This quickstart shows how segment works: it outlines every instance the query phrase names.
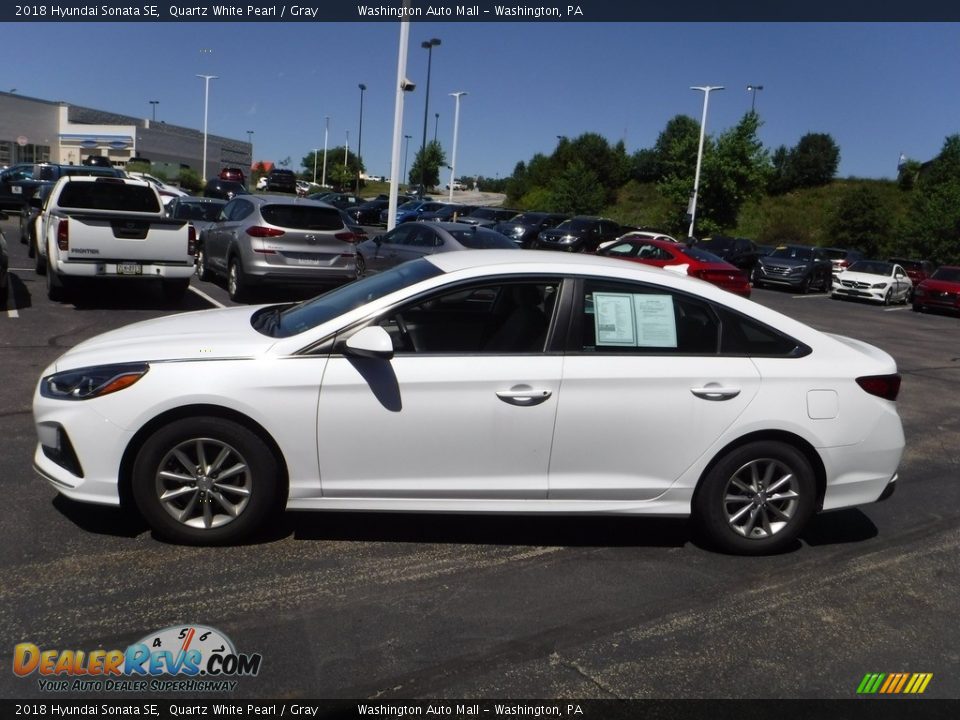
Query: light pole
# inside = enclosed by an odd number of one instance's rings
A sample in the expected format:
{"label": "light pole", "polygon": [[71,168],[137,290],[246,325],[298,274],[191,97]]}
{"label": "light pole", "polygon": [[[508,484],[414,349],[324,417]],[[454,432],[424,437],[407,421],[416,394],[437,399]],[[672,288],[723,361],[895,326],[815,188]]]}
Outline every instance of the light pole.
{"label": "light pole", "polygon": [[349,140],[349,131],[347,128],[346,133],[345,147],[344,158],[344,167],[346,168],[348,164]]}
{"label": "light pole", "polygon": [[438,130],[439,119],[440,115],[439,113],[435,113],[435,129],[434,142],[437,142]]}
{"label": "light pole", "polygon": [[198,74],[197,77],[205,79],[204,121],[203,138],[203,150],[202,171],[201,175],[204,183],[206,182],[207,166],[208,129],[209,84],[210,80],[215,79],[219,76]]}
{"label": "light pole", "polygon": [[149,103],[152,107],[152,122],[156,123],[156,107],[159,102],[158,100],[150,100]]}
{"label": "light pole", "polygon": [[[392,133],[390,171],[391,175],[388,205],[387,230],[392,230],[396,224],[396,215],[398,200],[399,179],[397,172],[399,168],[400,142],[402,133],[404,98],[405,93],[413,90],[415,86],[406,76],[406,72],[410,24],[409,19],[405,19],[400,22],[395,96],[394,119]],[[410,6],[410,0],[404,0],[404,9],[408,10]]]}
{"label": "light pole", "polygon": [[460,91],[449,94],[455,98],[455,112],[453,138],[451,167],[449,189],[449,201],[453,202],[453,193],[455,181],[455,174],[457,150],[458,128],[461,97],[469,93],[463,91]]}
{"label": "light pole", "polygon": [[359,195],[361,170],[360,163],[361,163],[360,156],[362,140],[363,103],[364,91],[367,89],[365,84],[361,83],[358,86],[360,90],[360,105],[359,126],[357,150],[357,173],[356,180],[355,195]]}
{"label": "light pole", "polygon": [[419,193],[421,197],[425,194],[426,170],[426,163],[425,150],[428,120],[429,100],[430,81],[432,61],[432,51],[435,46],[439,46],[442,41],[438,38],[432,38],[431,40],[422,42],[421,47],[428,50],[428,66],[426,87],[425,94],[425,105],[423,133],[421,151],[421,176],[420,189]]}
{"label": "light pole", "polygon": [[329,131],[329,116],[325,116],[324,150],[323,161],[321,185],[326,186],[325,177],[326,179],[327,159],[328,133]]}
{"label": "light pole", "polygon": [[405,179],[404,182],[408,182],[407,177],[407,165],[409,146],[409,142],[412,138],[412,135],[408,135],[404,135],[405,140],[404,163],[403,178]]}
{"label": "light pole", "polygon": [[313,182],[316,185],[317,167],[317,157],[319,153],[319,148],[314,150],[315,156],[314,161]]}
{"label": "light pole", "polygon": [[688,237],[693,237],[701,167],[703,150],[705,135],[705,129],[709,97],[710,92],[716,90],[723,90],[724,86],[692,86],[690,89],[704,92],[704,98],[697,159],[694,182],[694,186],[689,208],[691,217],[688,232]]}
{"label": "light pole", "polygon": [[758,90],[763,91],[763,85],[747,85],[747,91],[752,93],[751,106],[751,113],[754,113],[755,109],[755,105],[756,93]]}

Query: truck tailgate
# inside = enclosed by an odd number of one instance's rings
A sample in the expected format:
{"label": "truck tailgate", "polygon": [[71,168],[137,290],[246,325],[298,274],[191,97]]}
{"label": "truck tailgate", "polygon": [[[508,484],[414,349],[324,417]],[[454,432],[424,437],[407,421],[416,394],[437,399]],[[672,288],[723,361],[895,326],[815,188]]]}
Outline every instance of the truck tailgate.
{"label": "truck tailgate", "polygon": [[186,221],[130,213],[124,214],[70,213],[68,220],[60,218],[59,223],[68,222],[68,250],[61,250],[62,255],[71,261],[82,261],[87,260],[95,262],[134,261],[145,263],[193,263],[187,247],[188,234],[184,229]]}

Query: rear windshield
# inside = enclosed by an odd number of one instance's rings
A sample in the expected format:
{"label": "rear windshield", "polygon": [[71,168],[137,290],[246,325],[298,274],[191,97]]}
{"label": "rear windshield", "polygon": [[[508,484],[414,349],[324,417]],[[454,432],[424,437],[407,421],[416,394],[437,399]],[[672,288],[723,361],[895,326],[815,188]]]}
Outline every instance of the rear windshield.
{"label": "rear windshield", "polygon": [[91,209],[134,212],[156,213],[160,212],[159,198],[150,186],[130,185],[120,182],[97,182],[71,182],[66,184],[61,191],[58,202],[61,207],[76,209]]}
{"label": "rear windshield", "polygon": [[883,262],[873,261],[857,261],[848,267],[848,271],[886,276],[892,275],[893,269],[892,264]]}
{"label": "rear windshield", "polygon": [[470,249],[517,249],[516,243],[497,232],[485,230],[481,228],[474,230],[468,228],[462,231],[458,229],[448,231],[463,246]]}
{"label": "rear windshield", "polygon": [[282,227],[301,230],[342,230],[344,225],[340,212],[336,208],[302,205],[290,205],[275,204],[262,206],[261,211],[263,219],[270,224]]}
{"label": "rear windshield", "polygon": [[951,282],[960,282],[960,268],[952,267],[947,268],[940,268],[932,275],[932,279]]}
{"label": "rear windshield", "polygon": [[700,261],[714,263],[722,263],[726,264],[726,261],[714,254],[705,250],[696,247],[684,246],[680,246],[678,249],[684,254]]}

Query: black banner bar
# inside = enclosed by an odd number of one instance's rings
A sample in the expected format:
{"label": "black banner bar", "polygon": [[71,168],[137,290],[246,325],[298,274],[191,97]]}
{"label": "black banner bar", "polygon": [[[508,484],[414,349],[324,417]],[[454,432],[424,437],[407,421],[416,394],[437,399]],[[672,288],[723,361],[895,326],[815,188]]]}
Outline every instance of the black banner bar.
{"label": "black banner bar", "polygon": [[211,0],[54,0],[46,2],[2,3],[0,21],[9,22],[394,22],[404,17],[417,22],[788,22],[802,21],[823,22],[877,21],[882,22],[960,21],[960,4],[934,0],[872,0],[807,0],[803,2],[789,2],[785,0],[687,0],[678,4],[659,0],[569,0],[521,3],[480,0],[457,3],[445,1],[411,0],[407,8],[402,0],[307,0],[298,3],[272,0],[245,0],[241,2],[215,2]]}
{"label": "black banner bar", "polygon": [[782,720],[943,720],[960,716],[960,701],[897,698],[840,700],[437,700],[385,701],[357,700],[127,700],[57,699],[18,701],[0,700],[0,718],[103,718],[134,717],[167,719],[185,717],[322,718],[326,720],[346,720],[369,718],[445,718],[452,720],[543,718],[562,718],[566,720]]}

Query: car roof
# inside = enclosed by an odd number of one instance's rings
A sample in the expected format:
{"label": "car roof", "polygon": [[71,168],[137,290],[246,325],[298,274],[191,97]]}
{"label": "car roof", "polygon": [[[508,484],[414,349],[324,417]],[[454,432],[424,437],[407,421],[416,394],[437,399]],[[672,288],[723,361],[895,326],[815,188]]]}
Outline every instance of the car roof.
{"label": "car roof", "polygon": [[660,268],[632,263],[626,263],[621,259],[574,253],[549,252],[538,250],[506,250],[489,249],[485,250],[468,250],[444,253],[436,253],[425,257],[444,272],[453,272],[472,268],[502,264],[530,263],[538,266],[537,272],[568,272],[571,267],[590,265],[595,266],[602,276],[606,268],[621,271],[627,268],[643,273],[649,273],[654,277],[662,277],[663,272]]}

